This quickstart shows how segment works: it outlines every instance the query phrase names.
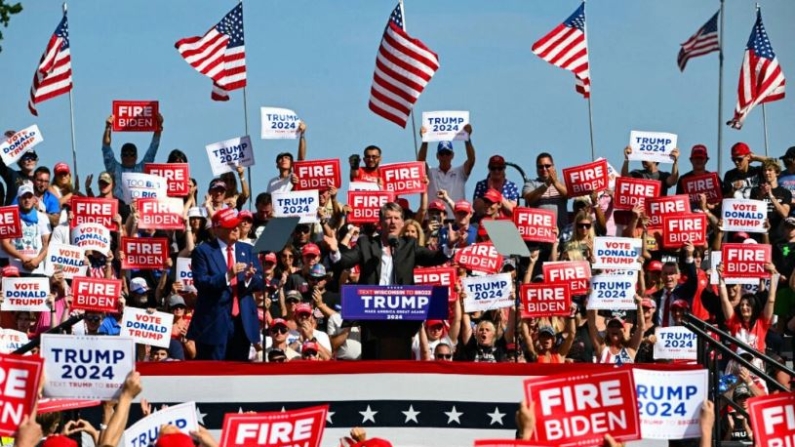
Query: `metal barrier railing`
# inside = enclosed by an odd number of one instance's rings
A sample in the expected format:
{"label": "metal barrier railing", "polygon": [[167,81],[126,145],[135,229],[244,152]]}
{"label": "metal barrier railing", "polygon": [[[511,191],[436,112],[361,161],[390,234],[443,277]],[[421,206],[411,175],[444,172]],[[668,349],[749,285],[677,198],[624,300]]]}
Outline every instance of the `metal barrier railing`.
{"label": "metal barrier railing", "polygon": [[[66,328],[70,328],[84,318],[84,315],[80,315],[72,316],[67,320],[60,324],[44,332],[45,333],[62,333]],[[37,336],[24,345],[12,352],[14,354],[21,355],[26,353],[39,346],[40,344],[40,336]]]}

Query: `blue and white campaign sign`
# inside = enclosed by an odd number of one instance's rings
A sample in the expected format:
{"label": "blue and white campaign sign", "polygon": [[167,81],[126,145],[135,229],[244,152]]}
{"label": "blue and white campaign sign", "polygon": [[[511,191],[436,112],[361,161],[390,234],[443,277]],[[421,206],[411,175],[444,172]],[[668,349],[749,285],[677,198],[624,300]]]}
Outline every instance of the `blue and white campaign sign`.
{"label": "blue and white campaign sign", "polygon": [[708,373],[707,369],[677,371],[673,370],[650,370],[639,368],[633,368],[633,372],[643,439],[677,439],[696,438],[701,436],[699,423],[701,407],[707,396]]}
{"label": "blue and white campaign sign", "polygon": [[154,446],[159,434],[161,425],[174,425],[183,433],[188,434],[192,431],[198,430],[198,425],[197,412],[195,402],[187,402],[177,405],[171,406],[155,412],[137,422],[124,431],[124,440],[123,445],[126,447],[145,447]]}
{"label": "blue and white campaign sign", "polygon": [[346,285],[341,288],[342,310],[341,315],[344,320],[404,320],[423,321],[429,319],[448,319],[448,297],[449,289],[445,286],[383,286],[359,285]]}
{"label": "blue and white campaign sign", "polygon": [[78,336],[46,333],[41,335],[41,354],[45,361],[44,368],[45,376],[44,397],[110,400],[118,398],[127,375],[134,369],[135,359],[135,344],[133,339],[128,337],[86,336]]}
{"label": "blue and white campaign sign", "polygon": [[448,141],[459,140],[469,140],[469,134],[463,128],[470,122],[470,115],[468,111],[433,111],[422,113],[422,126],[426,129],[422,138],[422,142]]}
{"label": "blue and white campaign sign", "polygon": [[192,272],[191,262],[191,258],[187,257],[178,257],[176,260],[176,281],[182,282],[183,287],[188,286],[194,286],[194,282]]}
{"label": "blue and white campaign sign", "polygon": [[591,277],[591,292],[587,304],[587,310],[633,310],[637,308],[634,298],[636,291],[637,276],[600,274]]}
{"label": "blue and white campaign sign", "polygon": [[121,326],[121,335],[130,337],[134,339],[136,343],[167,348],[169,347],[174,316],[172,313],[162,312],[156,311],[150,312],[146,309],[135,308],[128,306],[124,308]]}
{"label": "blue and white campaign sign", "polygon": [[235,172],[238,166],[248,167],[255,165],[255,160],[252,143],[248,135],[207,145],[206,150],[214,177],[227,172]]}
{"label": "blue and white campaign sign", "polygon": [[40,278],[36,277],[4,277],[2,280],[2,303],[0,310],[5,311],[18,311],[49,312],[50,310],[46,303],[50,288],[49,278],[44,277]]}
{"label": "blue and white campaign sign", "polygon": [[767,218],[767,204],[765,201],[748,199],[723,199],[721,208],[722,228],[723,231],[730,231],[760,233],[766,233],[765,222]]}
{"label": "blue and white campaign sign", "polygon": [[350,181],[348,187],[348,191],[380,191],[381,189],[378,183],[370,182],[354,181]]}
{"label": "blue and white campaign sign", "polygon": [[[9,329],[4,329],[0,328],[0,353],[5,354],[12,353],[29,342],[28,334],[20,331]],[[31,355],[31,352],[26,353]]]}
{"label": "blue and white campaign sign", "polygon": [[696,334],[684,327],[680,326],[672,326],[670,327],[657,327],[655,330],[656,341],[653,346],[654,360],[697,360],[697,339]]}
{"label": "blue and white campaign sign", "polygon": [[103,254],[107,254],[110,250],[111,238],[110,230],[102,224],[97,223],[87,222],[78,225],[71,229],[71,244],[81,249],[98,251]]}
{"label": "blue and white campaign sign", "polygon": [[463,303],[465,312],[485,311],[513,306],[515,301],[511,296],[512,282],[510,273],[502,273],[493,275],[477,276],[462,278],[461,282],[465,296]]}
{"label": "blue and white campaign sign", "polygon": [[627,158],[632,161],[647,161],[665,163],[674,163],[670,153],[677,147],[677,135],[671,133],[657,132],[637,131],[633,130],[630,135],[630,141],[629,145],[632,151]]}
{"label": "blue and white campaign sign", "polygon": [[301,121],[295,112],[291,110],[283,108],[265,107],[261,107],[261,139],[296,139],[299,135],[298,129]]}
{"label": "blue and white campaign sign", "polygon": [[129,172],[124,172],[122,175],[122,182],[123,200],[128,204],[132,204],[133,200],[144,198],[163,198],[167,197],[167,180],[159,176],[149,174]]}
{"label": "blue and white campaign sign", "polygon": [[272,203],[275,217],[286,217],[293,216],[300,217],[299,223],[303,224],[308,223],[314,223],[318,222],[319,195],[318,190],[305,190],[301,191],[272,192]]}
{"label": "blue and white campaign sign", "polygon": [[43,137],[38,127],[35,124],[17,132],[0,143],[0,157],[7,166],[10,166],[14,163],[26,152],[30,151],[35,146],[44,141]]}
{"label": "blue and white campaign sign", "polygon": [[595,237],[593,247],[593,253],[594,261],[591,269],[641,270],[642,265],[637,261],[642,252],[642,240],[637,238],[615,237]]}

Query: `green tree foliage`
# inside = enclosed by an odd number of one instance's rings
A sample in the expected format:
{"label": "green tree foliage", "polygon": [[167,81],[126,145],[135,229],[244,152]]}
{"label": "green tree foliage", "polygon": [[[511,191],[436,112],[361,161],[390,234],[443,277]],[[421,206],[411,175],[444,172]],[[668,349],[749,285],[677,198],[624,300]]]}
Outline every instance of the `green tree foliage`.
{"label": "green tree foliage", "polygon": [[[20,13],[23,9],[22,4],[18,2],[13,4],[6,3],[6,0],[0,0],[0,24],[7,28],[11,15]],[[2,31],[0,31],[0,41],[2,41],[3,37]],[[2,46],[0,46],[0,52],[2,52]]]}

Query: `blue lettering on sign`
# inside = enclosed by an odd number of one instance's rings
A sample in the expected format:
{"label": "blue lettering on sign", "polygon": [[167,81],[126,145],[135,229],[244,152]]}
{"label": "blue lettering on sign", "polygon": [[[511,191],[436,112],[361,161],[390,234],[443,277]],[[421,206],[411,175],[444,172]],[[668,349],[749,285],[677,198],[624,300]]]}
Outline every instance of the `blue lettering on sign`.
{"label": "blue lettering on sign", "polygon": [[192,272],[187,272],[184,271],[180,272],[180,278],[192,278]]}
{"label": "blue lettering on sign", "polygon": [[26,134],[22,136],[13,143],[6,148],[4,148],[4,153],[7,154],[13,151],[19,147],[23,147],[29,144],[30,140],[34,139],[37,134],[34,130],[31,132]]}
{"label": "blue lettering on sign", "polygon": [[637,384],[636,391],[638,402],[639,415],[647,416],[666,417],[683,417],[687,416],[685,405],[685,401],[693,399],[698,393],[698,389],[695,385],[681,386],[660,386]]}
{"label": "blue lettering on sign", "polygon": [[116,364],[126,357],[124,350],[109,350],[93,349],[53,348],[52,350],[55,357],[55,362],[60,363],[103,364]]}
{"label": "blue lettering on sign", "polygon": [[[154,446],[159,436],[160,425],[155,427],[149,428],[143,433],[139,434],[137,438],[131,439],[131,444],[135,447],[147,447]],[[187,421],[185,418],[167,422],[166,425],[174,425],[182,431],[187,425]]]}
{"label": "blue lettering on sign", "polygon": [[481,283],[467,284],[468,293],[474,296],[474,300],[483,300],[504,298],[503,292],[509,284],[507,281],[489,281],[491,282]]}
{"label": "blue lettering on sign", "polygon": [[420,321],[428,319],[445,319],[448,315],[447,297],[449,293],[449,288],[445,286],[438,287],[432,286],[342,286],[342,318],[350,320],[409,320]]}
{"label": "blue lettering on sign", "polygon": [[219,158],[221,163],[229,163],[234,162],[245,159],[245,154],[248,148],[248,144],[244,142],[240,144],[236,145],[227,147],[223,147],[212,151],[215,157]]}

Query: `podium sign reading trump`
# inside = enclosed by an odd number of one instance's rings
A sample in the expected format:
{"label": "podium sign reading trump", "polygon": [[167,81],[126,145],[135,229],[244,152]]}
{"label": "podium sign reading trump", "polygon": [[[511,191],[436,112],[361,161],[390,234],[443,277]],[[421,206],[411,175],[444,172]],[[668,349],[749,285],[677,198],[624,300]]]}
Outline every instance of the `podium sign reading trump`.
{"label": "podium sign reading trump", "polygon": [[31,414],[37,399],[39,383],[44,360],[31,356],[21,356],[6,354],[0,354],[0,436],[13,436],[25,416]]}
{"label": "podium sign reading trump", "polygon": [[634,381],[631,370],[623,369],[597,373],[569,373],[524,380],[525,399],[529,402],[535,402],[536,429],[533,435],[535,441],[560,447],[577,446],[598,446],[604,444],[604,434],[610,434],[618,441],[629,441],[641,439],[640,423],[637,410],[638,406]]}
{"label": "podium sign reading trump", "polygon": [[382,286],[360,285],[347,285],[342,287],[342,319],[347,320],[389,320],[422,321],[429,319],[446,319],[448,315],[448,291],[445,287],[423,286]]}
{"label": "podium sign reading trump", "polygon": [[323,436],[328,415],[328,405],[285,411],[261,413],[227,413],[224,418],[221,439],[218,447],[241,447],[258,446],[281,447],[319,447]]}

